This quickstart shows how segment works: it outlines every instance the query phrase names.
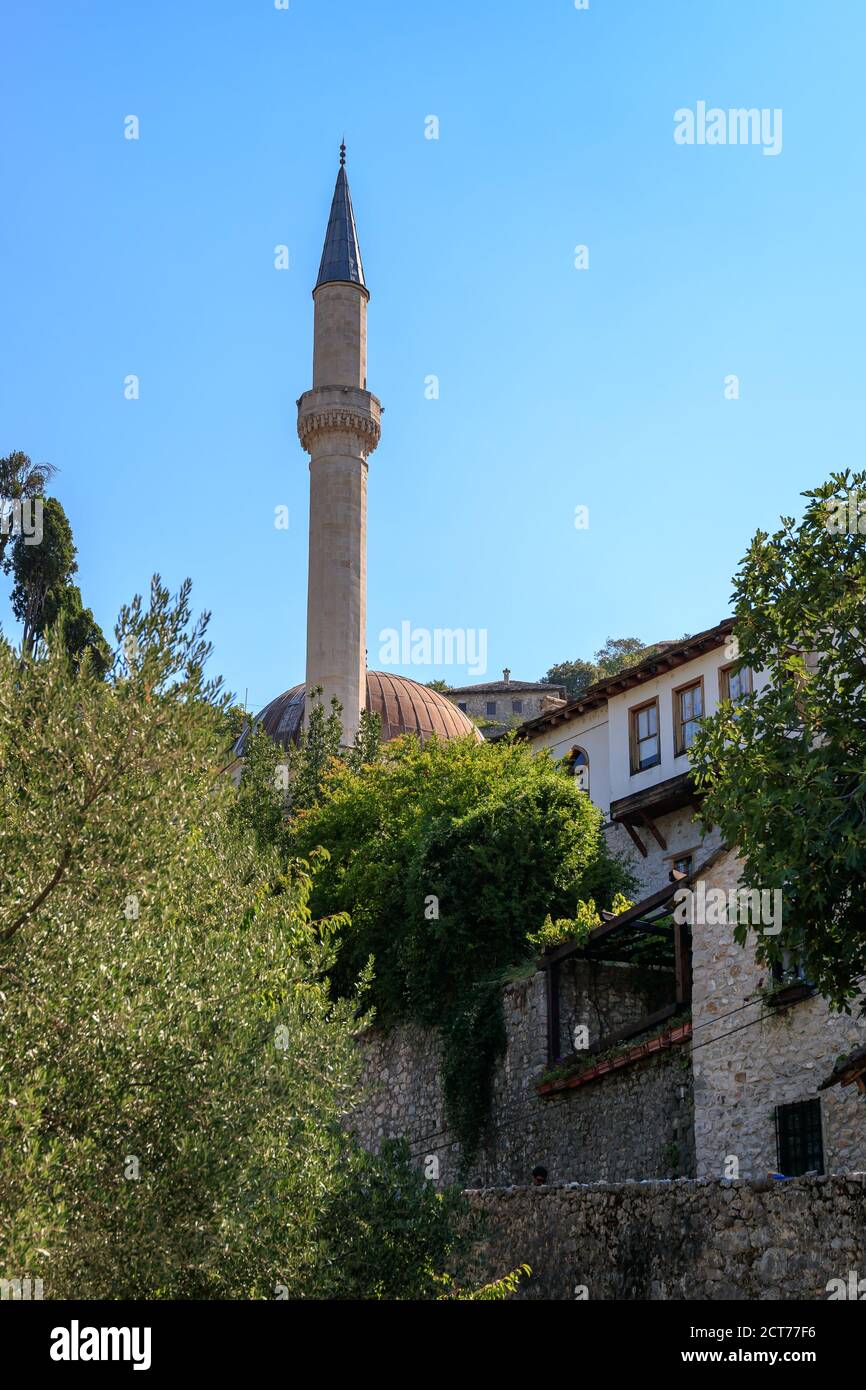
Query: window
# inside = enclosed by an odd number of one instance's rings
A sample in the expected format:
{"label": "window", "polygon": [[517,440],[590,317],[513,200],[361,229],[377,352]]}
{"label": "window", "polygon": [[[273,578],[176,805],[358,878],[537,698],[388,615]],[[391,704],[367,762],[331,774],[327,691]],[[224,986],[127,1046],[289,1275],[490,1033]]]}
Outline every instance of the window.
{"label": "window", "polygon": [[579,788],[584,791],[589,792],[589,761],[587,753],[581,747],[574,747],[567,756],[569,770]]}
{"label": "window", "polygon": [[467,713],[467,706],[466,702],[458,702],[458,707],[462,712]]}
{"label": "window", "polygon": [[779,983],[808,983],[804,966],[794,953],[789,950],[784,950],[782,960],[773,963],[771,972],[773,980]]}
{"label": "window", "polygon": [[496,701],[486,701],[486,713],[488,717],[495,717],[497,712],[497,705]]}
{"label": "window", "polygon": [[719,674],[720,696],[721,700],[729,700],[735,703],[751,692],[753,688],[752,670],[746,666],[737,671],[733,666],[720,668]]}
{"label": "window", "polygon": [[795,949],[786,948],[782,952],[781,959],[773,962],[771,969],[772,978],[779,985],[801,985],[811,993],[815,989],[808,977],[799,952]]}
{"label": "window", "polygon": [[820,1174],[824,1172],[824,1162],[820,1100],[810,1100],[803,1102],[779,1106],[775,1110],[779,1170],[785,1177],[794,1177],[815,1171]]}
{"label": "window", "polygon": [[672,865],[674,872],[687,875],[691,872],[692,862],[692,854],[686,854],[674,858]]}
{"label": "window", "polygon": [[658,719],[658,701],[654,700],[631,711],[630,735],[631,739],[631,767],[633,773],[658,765],[661,761]]}
{"label": "window", "polygon": [[698,721],[703,717],[703,681],[699,680],[686,686],[677,688],[673,693],[674,703],[674,733],[675,755],[680,756],[688,750],[698,729]]}
{"label": "window", "polygon": [[512,701],[512,709],[513,713],[519,714],[523,712],[523,703],[521,699],[516,699]]}

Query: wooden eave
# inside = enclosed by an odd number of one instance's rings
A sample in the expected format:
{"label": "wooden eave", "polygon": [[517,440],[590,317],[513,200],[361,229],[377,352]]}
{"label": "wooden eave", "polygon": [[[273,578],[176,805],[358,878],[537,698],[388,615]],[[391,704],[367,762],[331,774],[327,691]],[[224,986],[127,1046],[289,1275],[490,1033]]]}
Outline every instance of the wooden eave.
{"label": "wooden eave", "polygon": [[831,1075],[822,1082],[818,1089],[822,1090],[834,1085],[848,1086],[855,1083],[862,1094],[866,1094],[866,1047],[860,1049],[847,1058],[838,1063]]}
{"label": "wooden eave", "polygon": [[724,644],[733,630],[734,620],[729,618],[711,628],[590,687],[577,699],[558,709],[541,714],[519,726],[516,732],[520,738],[527,738],[574,719],[607,703],[609,699],[679,667]]}
{"label": "wooden eave", "polygon": [[610,805],[610,820],[619,823],[628,823],[638,826],[650,819],[658,818],[689,805],[696,805],[702,795],[696,787],[690,771],[685,771],[652,786],[613,801]]}

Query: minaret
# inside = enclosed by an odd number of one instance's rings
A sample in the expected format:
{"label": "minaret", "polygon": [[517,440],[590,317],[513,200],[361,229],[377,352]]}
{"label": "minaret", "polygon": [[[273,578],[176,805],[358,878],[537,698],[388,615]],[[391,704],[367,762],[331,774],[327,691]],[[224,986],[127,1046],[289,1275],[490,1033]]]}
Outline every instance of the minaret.
{"label": "minaret", "polygon": [[313,291],[314,317],[313,389],[304,393],[298,401],[298,433],[303,448],[310,454],[310,500],[305,719],[310,715],[310,690],[320,685],[326,712],[334,695],[343,707],[343,745],[352,746],[366,700],[366,502],[367,460],[380,438],[380,401],[366,390],[366,339],[368,291],[365,282],[345,164],[345,144],[341,144],[340,163],[317,283]]}

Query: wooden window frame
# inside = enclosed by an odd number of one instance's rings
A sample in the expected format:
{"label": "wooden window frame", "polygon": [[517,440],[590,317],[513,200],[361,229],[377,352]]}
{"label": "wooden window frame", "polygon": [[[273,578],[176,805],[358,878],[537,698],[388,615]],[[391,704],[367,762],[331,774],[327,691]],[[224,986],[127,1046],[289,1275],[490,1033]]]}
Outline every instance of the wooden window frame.
{"label": "wooden window frame", "polygon": [[[660,766],[662,761],[661,725],[658,695],[657,696],[629,709],[629,738],[630,768],[632,776],[648,771],[655,767]],[[644,767],[640,767],[639,754],[639,742],[637,734],[637,716],[645,710],[654,706],[656,710],[656,715],[658,754],[655,760]]]}
{"label": "wooden window frame", "polygon": [[[721,702],[730,699],[730,678],[738,663],[733,662],[719,668],[719,698]],[[752,667],[744,666],[740,668],[739,674],[748,673],[748,688],[744,693],[749,694],[754,691]]]}
{"label": "wooden window frame", "polygon": [[682,684],[674,688],[672,692],[672,701],[674,752],[675,758],[687,755],[688,749],[683,740],[683,732],[684,724],[680,716],[680,696],[690,690],[699,688],[701,693],[701,713],[699,718],[705,717],[706,709],[704,678],[700,676]]}

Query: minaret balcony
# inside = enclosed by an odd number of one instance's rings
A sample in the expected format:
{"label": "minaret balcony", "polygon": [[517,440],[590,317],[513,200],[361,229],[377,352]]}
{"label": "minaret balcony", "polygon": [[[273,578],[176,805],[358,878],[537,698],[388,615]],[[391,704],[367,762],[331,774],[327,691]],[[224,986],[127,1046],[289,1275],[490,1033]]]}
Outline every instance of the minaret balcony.
{"label": "minaret balcony", "polygon": [[377,397],[365,390],[344,386],[324,386],[305,392],[298,400],[298,434],[302,447],[308,452],[314,452],[317,440],[323,435],[344,434],[351,436],[354,449],[365,457],[377,447],[381,433],[381,404]]}

